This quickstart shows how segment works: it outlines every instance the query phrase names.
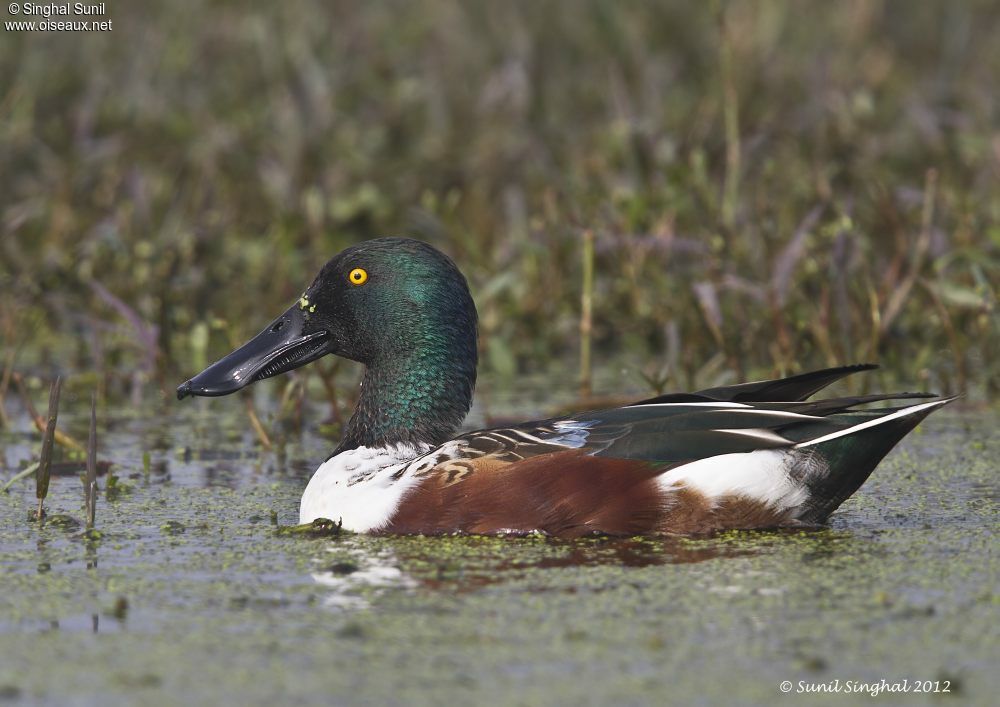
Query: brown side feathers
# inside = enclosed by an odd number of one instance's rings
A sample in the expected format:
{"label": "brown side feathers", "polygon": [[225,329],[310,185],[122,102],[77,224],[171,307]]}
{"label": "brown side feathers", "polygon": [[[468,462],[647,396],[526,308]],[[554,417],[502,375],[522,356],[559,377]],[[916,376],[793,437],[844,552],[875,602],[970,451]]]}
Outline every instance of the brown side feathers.
{"label": "brown side feathers", "polygon": [[790,519],[762,503],[741,496],[724,497],[712,503],[702,493],[686,488],[662,489],[655,480],[666,468],[645,462],[592,456],[575,449],[539,455],[517,462],[504,462],[488,456],[477,459],[446,462],[426,473],[426,477],[406,495],[384,532],[394,534],[496,533],[540,531],[553,536],[568,538],[597,534],[632,536],[663,533],[696,534],[731,528],[777,527]]}

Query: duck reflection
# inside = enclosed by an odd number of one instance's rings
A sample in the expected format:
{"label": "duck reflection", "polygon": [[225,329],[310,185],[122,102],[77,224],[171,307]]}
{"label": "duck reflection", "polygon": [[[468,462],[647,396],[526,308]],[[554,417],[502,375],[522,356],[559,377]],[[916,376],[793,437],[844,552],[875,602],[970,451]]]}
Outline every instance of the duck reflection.
{"label": "duck reflection", "polygon": [[332,549],[335,553],[334,559],[327,557],[320,560],[326,567],[311,573],[315,582],[331,591],[323,598],[323,605],[330,608],[352,611],[368,609],[372,599],[388,590],[404,590],[416,587],[420,583],[402,569],[402,563],[391,549],[371,551],[363,547],[349,547],[339,544]]}
{"label": "duck reflection", "polygon": [[[410,537],[379,538],[356,536],[327,547],[328,554],[315,559],[321,568],[311,573],[317,583],[331,591],[323,599],[324,606],[349,611],[367,609],[378,596],[396,590],[439,591],[453,594],[474,591],[484,587],[522,579],[532,572],[596,566],[618,567],[632,569],[652,566],[689,564],[724,558],[744,557],[761,553],[768,543],[734,543],[722,538],[693,539],[673,537],[649,538],[600,538],[565,540],[532,538],[460,537],[434,538]],[[628,572],[622,572],[622,581],[628,581]]]}

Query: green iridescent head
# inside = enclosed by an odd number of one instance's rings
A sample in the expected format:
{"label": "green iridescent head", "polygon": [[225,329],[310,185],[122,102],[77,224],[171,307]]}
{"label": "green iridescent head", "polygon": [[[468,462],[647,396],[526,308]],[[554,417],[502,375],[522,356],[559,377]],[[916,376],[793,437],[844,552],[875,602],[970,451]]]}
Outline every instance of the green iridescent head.
{"label": "green iridescent head", "polygon": [[424,242],[401,238],[381,238],[347,248],[329,261],[297,302],[248,343],[178,388],[178,397],[225,395],[256,381],[286,372],[331,353],[360,362],[367,366],[360,399],[339,449],[403,442],[439,443],[448,439],[468,412],[477,373],[476,312],[465,278],[447,256]]}

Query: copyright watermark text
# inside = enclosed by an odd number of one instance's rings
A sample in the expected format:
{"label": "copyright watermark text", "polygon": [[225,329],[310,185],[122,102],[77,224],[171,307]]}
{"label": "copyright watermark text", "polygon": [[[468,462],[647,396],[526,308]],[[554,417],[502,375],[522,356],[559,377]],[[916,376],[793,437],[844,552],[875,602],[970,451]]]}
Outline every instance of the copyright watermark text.
{"label": "copyright watermark text", "polygon": [[27,2],[8,4],[7,9],[10,16],[15,17],[33,18],[27,19],[6,20],[4,24],[5,31],[64,31],[105,32],[113,30],[113,21],[106,18],[107,10],[106,3],[54,3],[44,4]]}
{"label": "copyright watermark text", "polygon": [[779,683],[779,690],[783,693],[805,694],[809,693],[864,694],[874,697],[884,694],[928,693],[950,693],[952,689],[952,680],[912,680],[908,679],[888,680],[884,678],[878,681],[870,682],[858,680],[848,680],[834,679],[826,682],[792,681],[786,680]]}

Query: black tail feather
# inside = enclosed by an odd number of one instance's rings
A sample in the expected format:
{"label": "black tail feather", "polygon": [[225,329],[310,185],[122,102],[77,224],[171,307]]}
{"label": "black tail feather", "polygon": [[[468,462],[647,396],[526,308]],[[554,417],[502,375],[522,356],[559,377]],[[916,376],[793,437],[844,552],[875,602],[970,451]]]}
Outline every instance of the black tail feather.
{"label": "black tail feather", "polygon": [[[877,394],[844,397],[812,401],[804,401],[793,404],[783,403],[774,407],[802,414],[818,416],[826,416],[849,410],[860,405],[878,402],[919,399],[927,399],[937,397],[936,394],[924,392],[903,392],[905,393]],[[774,404],[762,403],[754,406],[763,409],[768,409]],[[890,410],[880,410],[887,412]]]}
{"label": "black tail feather", "polygon": [[[955,399],[947,398],[925,405],[886,411],[881,417],[859,425],[860,429],[851,428],[821,441],[803,444],[798,448],[810,451],[821,458],[827,468],[827,473],[811,475],[806,481],[810,497],[797,519],[805,523],[821,523],[865,482],[876,466],[897,443],[930,413]],[[909,412],[905,412],[911,408],[919,408]]]}
{"label": "black tail feather", "polygon": [[737,402],[766,402],[803,401],[820,390],[841,379],[854,373],[878,368],[877,364],[857,364],[804,373],[777,380],[747,383],[708,389],[697,392],[716,399]]}
{"label": "black tail feather", "polygon": [[739,402],[782,402],[803,401],[820,390],[851,374],[878,368],[877,364],[856,364],[800,374],[781,379],[746,383],[711,388],[692,393],[668,394],[640,401],[635,405],[681,402],[714,401]]}

